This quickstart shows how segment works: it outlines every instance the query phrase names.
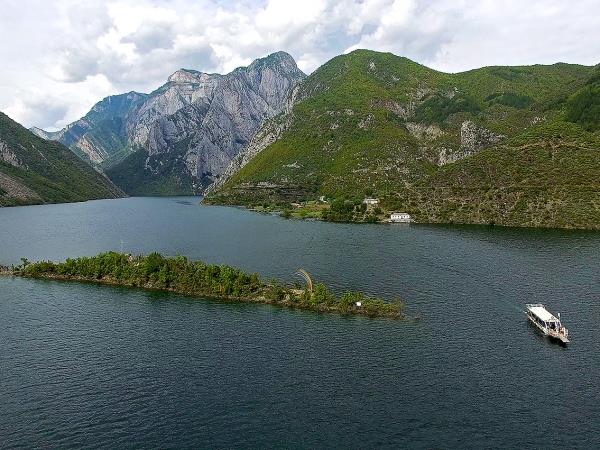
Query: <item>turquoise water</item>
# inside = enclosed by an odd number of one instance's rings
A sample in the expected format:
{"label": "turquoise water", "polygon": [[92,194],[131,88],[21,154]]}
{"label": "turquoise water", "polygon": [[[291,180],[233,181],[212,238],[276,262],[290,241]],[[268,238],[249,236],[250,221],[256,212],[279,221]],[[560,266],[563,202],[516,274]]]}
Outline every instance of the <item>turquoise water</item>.
{"label": "turquoise water", "polygon": [[[133,253],[155,251],[239,266],[293,282],[295,269],[302,267],[337,290],[356,289],[388,297],[401,296],[408,302],[408,312],[422,320],[408,323],[296,311],[261,305],[239,305],[185,298],[181,296],[85,284],[0,278],[0,447],[88,448],[143,447],[421,447],[599,447],[600,311],[600,233],[470,227],[351,225],[287,220],[232,208],[202,207],[195,198],[132,198],[72,204],[0,209],[0,263],[18,263],[21,257],[55,259],[119,249]],[[540,301],[559,313],[571,331],[572,344],[566,349],[548,341],[524,320],[523,303]]]}

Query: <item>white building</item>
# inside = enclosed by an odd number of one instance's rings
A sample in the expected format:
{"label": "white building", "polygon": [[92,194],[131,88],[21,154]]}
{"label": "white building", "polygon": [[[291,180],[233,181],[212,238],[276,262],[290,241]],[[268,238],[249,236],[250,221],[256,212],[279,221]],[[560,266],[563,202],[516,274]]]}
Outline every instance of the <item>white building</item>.
{"label": "white building", "polygon": [[409,223],[412,221],[411,216],[407,213],[395,212],[391,214],[390,219],[391,222],[400,223]]}
{"label": "white building", "polygon": [[374,206],[379,204],[379,199],[373,198],[365,198],[362,202],[368,206]]}

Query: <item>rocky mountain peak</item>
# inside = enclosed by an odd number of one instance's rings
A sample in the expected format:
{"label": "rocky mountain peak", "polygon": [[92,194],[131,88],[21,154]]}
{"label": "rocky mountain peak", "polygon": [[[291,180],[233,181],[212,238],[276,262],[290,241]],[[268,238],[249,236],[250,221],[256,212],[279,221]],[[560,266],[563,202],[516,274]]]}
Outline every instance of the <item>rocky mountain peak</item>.
{"label": "rocky mountain peak", "polygon": [[[54,134],[36,130],[41,137],[59,140],[96,166],[111,169],[106,171],[123,181],[122,186],[134,192],[148,192],[144,184],[176,183],[170,187],[172,192],[190,192],[190,187],[199,192],[218,177],[233,158],[247,145],[264,121],[283,111],[292,91],[306,76],[297,66],[292,56],[284,52],[276,52],[224,75],[181,68],[171,74],[165,84],[148,94],[132,92],[106,98],[96,104],[84,117]],[[140,180],[131,180],[131,167],[135,163]],[[128,155],[134,158],[127,161],[122,160]]]}
{"label": "rocky mountain peak", "polygon": [[175,83],[200,83],[208,78],[209,74],[193,70],[181,68],[168,77],[168,82]]}
{"label": "rocky mountain peak", "polygon": [[37,136],[47,140],[51,140],[52,139],[52,135],[56,133],[49,132],[38,127],[33,126],[28,130],[30,131]]}
{"label": "rocky mountain peak", "polygon": [[[209,79],[193,86],[195,98],[172,114],[165,115],[154,121],[148,132],[148,139],[145,145],[150,155],[144,166],[154,173],[159,173],[176,162],[183,167],[183,171],[191,179],[197,190],[201,190],[218,178],[228,164],[249,142],[264,121],[282,111],[293,89],[305,76],[290,55],[284,52],[278,52],[253,61],[249,66],[238,68],[226,75],[203,75]],[[187,71],[178,71],[178,79],[187,79]],[[208,94],[208,85],[213,85],[214,89]],[[207,95],[198,96],[202,90],[207,91]]]}
{"label": "rocky mountain peak", "polygon": [[256,59],[248,66],[248,70],[250,70],[261,67],[265,66],[274,67],[280,67],[295,70],[299,70],[295,61],[293,57],[289,54],[283,51],[279,51],[260,58]]}

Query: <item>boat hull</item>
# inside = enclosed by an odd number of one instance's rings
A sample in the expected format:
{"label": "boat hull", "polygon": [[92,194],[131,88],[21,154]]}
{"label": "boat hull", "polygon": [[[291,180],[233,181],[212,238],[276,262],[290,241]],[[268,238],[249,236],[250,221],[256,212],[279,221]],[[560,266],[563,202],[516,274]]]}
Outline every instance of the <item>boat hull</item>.
{"label": "boat hull", "polygon": [[570,342],[567,337],[555,331],[546,328],[542,326],[529,314],[527,313],[528,321],[544,335],[553,340],[555,340],[565,345]]}

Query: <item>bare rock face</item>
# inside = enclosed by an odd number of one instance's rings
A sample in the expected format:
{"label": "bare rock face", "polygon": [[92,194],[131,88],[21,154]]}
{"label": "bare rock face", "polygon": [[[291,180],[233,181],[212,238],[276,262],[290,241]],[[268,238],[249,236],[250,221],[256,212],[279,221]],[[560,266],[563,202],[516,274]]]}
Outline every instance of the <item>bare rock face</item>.
{"label": "bare rock face", "polygon": [[15,167],[21,167],[26,168],[24,165],[16,155],[9,147],[6,143],[0,140],[0,160],[5,162]]}
{"label": "bare rock face", "polygon": [[93,106],[91,110],[82,118],[68,125],[61,130],[54,132],[48,132],[35,127],[29,130],[43,139],[59,141],[94,166],[99,167],[115,155],[127,149],[129,144],[128,131],[140,107],[149,96],[134,92],[107,97]]}
{"label": "bare rock face", "polygon": [[493,133],[492,131],[477,125],[473,122],[469,120],[462,122],[460,136],[460,147],[457,151],[447,148],[441,148],[439,152],[438,163],[439,166],[452,163],[470,156],[485,148],[500,143],[505,136]]}
{"label": "bare rock face", "polygon": [[149,95],[148,99],[143,103],[129,124],[127,132],[130,142],[135,146],[145,147],[149,145],[150,135],[155,122],[166,116],[171,115],[194,103],[209,103],[216,88],[224,76],[217,74],[208,74],[200,72],[181,69],[170,76],[167,83]]}
{"label": "bare rock face", "polygon": [[373,103],[373,106],[383,108],[395,114],[401,118],[405,120],[409,119],[414,113],[414,103],[402,104],[393,100],[381,100]]}
{"label": "bare rock face", "polygon": [[462,123],[461,128],[461,150],[472,154],[488,146],[496,144],[502,140],[505,136],[496,134],[486,129],[475,124],[474,122],[467,120]]}
{"label": "bare rock face", "polygon": [[33,127],[29,129],[29,130],[37,136],[42,138],[46,140],[58,140],[58,137],[60,133],[60,131],[56,132],[52,132],[46,131],[37,127]]}
{"label": "bare rock face", "polygon": [[242,168],[260,152],[272,144],[288,129],[292,122],[293,117],[292,112],[293,107],[299,99],[300,86],[298,83],[292,91],[286,100],[283,106],[283,111],[277,116],[265,122],[255,134],[247,146],[234,157],[216,180],[210,185],[206,191],[207,194],[218,189],[230,178]]}
{"label": "bare rock face", "polygon": [[218,83],[213,79],[207,77],[206,81],[211,83],[210,87],[203,87],[202,95],[197,95],[194,100],[171,115],[164,115],[154,122],[149,130],[147,147],[151,156],[150,165],[153,170],[158,170],[160,165],[164,165],[164,159],[175,157],[182,159],[198,191],[202,191],[216,180],[225,172],[232,160],[246,148],[264,121],[283,111],[293,90],[304,77],[292,58],[287,53],[279,52],[254,62],[246,68],[239,68],[227,75],[219,76]]}
{"label": "bare rock face", "polygon": [[36,192],[28,187],[17,178],[1,173],[0,174],[0,189],[5,193],[2,195],[23,201],[34,201],[42,199]]}
{"label": "bare rock face", "polygon": [[444,133],[439,126],[432,124],[425,124],[410,122],[406,122],[405,125],[407,129],[412,135],[418,139],[423,140],[432,140],[437,138],[443,135]]}

